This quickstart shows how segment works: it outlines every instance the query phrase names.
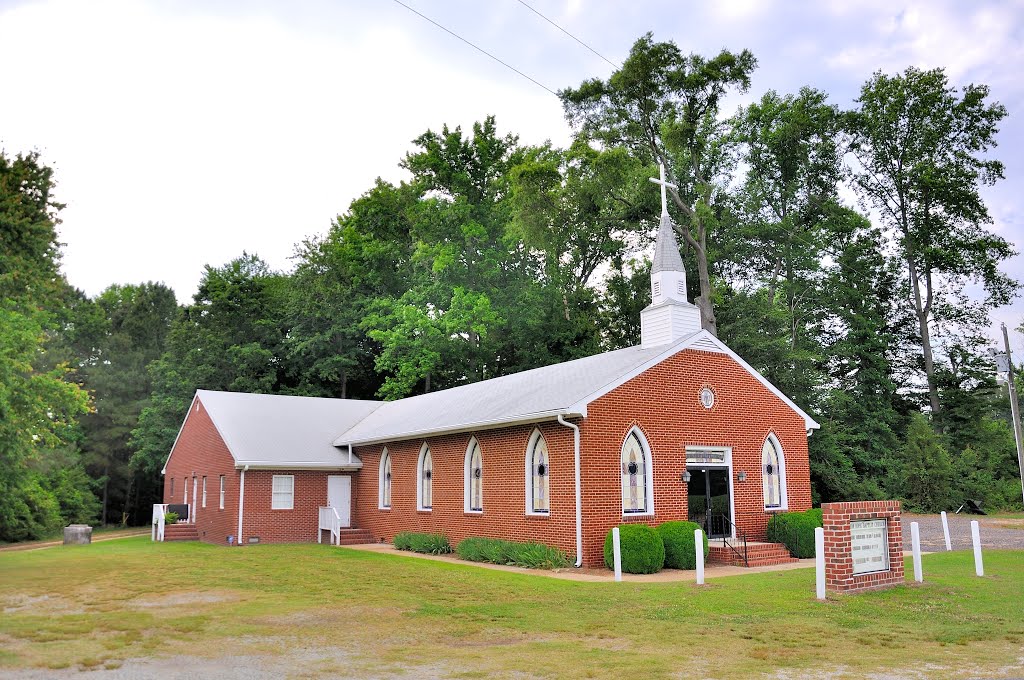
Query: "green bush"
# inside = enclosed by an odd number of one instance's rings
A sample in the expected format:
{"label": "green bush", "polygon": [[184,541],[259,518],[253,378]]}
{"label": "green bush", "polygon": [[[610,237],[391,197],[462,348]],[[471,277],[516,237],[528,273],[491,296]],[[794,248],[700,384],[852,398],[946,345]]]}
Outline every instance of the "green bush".
{"label": "green bush", "polygon": [[814,557],[815,552],[814,529],[822,526],[822,517],[820,509],[813,509],[803,512],[790,512],[773,515],[768,522],[766,534],[766,541],[785,544],[792,556],[799,558],[809,558]]}
{"label": "green bush", "polygon": [[[687,521],[669,521],[658,526],[657,531],[663,541],[665,553],[665,567],[679,569],[696,569],[695,539],[694,531],[700,528],[698,524]],[[708,536],[703,534],[703,551],[706,559],[709,552]]]}
{"label": "green bush", "polygon": [[481,562],[528,568],[552,569],[567,567],[571,562],[566,553],[556,548],[542,544],[529,542],[523,543],[483,537],[471,537],[463,540],[456,546],[456,553],[460,558],[468,561]]}
{"label": "green bush", "polygon": [[173,524],[177,522],[179,518],[178,513],[172,512],[165,512],[164,518],[165,524]]}
{"label": "green bush", "polygon": [[442,534],[437,534],[406,532],[400,532],[392,539],[395,549],[435,555],[452,553],[452,549],[447,537]]}
{"label": "green bush", "polygon": [[[620,532],[620,545],[622,565],[622,571],[627,573],[644,574],[655,573],[661,570],[665,563],[665,546],[658,532],[650,526],[642,524],[628,524],[619,526]],[[612,530],[607,534],[604,546],[604,553],[605,563],[608,568],[613,568],[613,555]]]}

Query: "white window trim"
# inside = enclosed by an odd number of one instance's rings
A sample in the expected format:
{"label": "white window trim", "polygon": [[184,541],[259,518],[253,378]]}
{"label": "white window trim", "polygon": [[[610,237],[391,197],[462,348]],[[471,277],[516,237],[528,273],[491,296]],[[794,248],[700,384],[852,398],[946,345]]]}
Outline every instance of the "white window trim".
{"label": "white window trim", "polygon": [[695,469],[703,467],[720,468],[726,468],[728,472],[730,503],[730,517],[733,524],[731,531],[731,538],[736,539],[736,529],[735,525],[736,521],[735,506],[735,484],[733,472],[732,455],[732,446],[687,445],[684,449],[684,456],[687,460],[690,452],[709,451],[723,451],[725,454],[725,459],[723,463],[686,463],[687,469],[693,468]]}
{"label": "white window trim", "polygon": [[219,485],[220,485],[219,492],[219,509],[223,510],[225,506],[225,475],[220,475],[219,480],[220,478]]}
{"label": "white window trim", "polygon": [[546,517],[550,517],[551,513],[550,507],[551,485],[550,479],[551,455],[550,449],[548,449],[548,493],[549,511],[537,511],[533,510],[533,467],[532,465],[534,448],[538,440],[544,439],[543,435],[539,429],[535,429],[529,438],[524,459],[525,497],[525,513],[527,516]]}
{"label": "white window trim", "polygon": [[[780,483],[780,506],[770,506],[763,505],[765,511],[788,511],[788,499],[785,455],[781,443],[773,431],[766,436],[764,444],[771,441],[774,445],[775,449],[778,454]],[[764,499],[764,484],[763,473],[764,465],[763,461],[764,443],[762,447],[760,466],[761,473],[762,502]]]}
{"label": "white window trim", "polygon": [[[471,437],[466,451],[464,463],[464,512],[468,514],[483,514],[483,477],[482,448],[475,437]],[[481,487],[481,509],[472,509],[472,501],[471,497],[472,483],[471,456],[475,446],[480,449],[481,473],[480,485]]]}
{"label": "white window trim", "polygon": [[[382,452],[379,465],[378,507],[379,510],[390,510],[394,499],[390,498],[391,503],[385,505],[385,486],[387,482],[385,475],[385,463],[390,460],[390,454],[386,446]],[[393,480],[393,469],[392,471],[392,482]],[[393,468],[393,460],[391,464]],[[393,485],[392,492],[393,494]]]}
{"label": "white window trim", "polygon": [[621,497],[623,517],[642,517],[654,515],[653,457],[651,448],[642,430],[634,425],[623,439],[618,460],[620,497],[622,485],[622,474],[621,470],[623,449],[630,436],[635,434],[640,442],[645,458],[645,505],[647,509],[643,512],[627,512],[625,508],[625,497]]}
{"label": "white window trim", "polygon": [[[271,493],[272,497],[271,502],[271,510],[290,510],[294,509],[294,497],[295,493],[294,484],[294,475],[273,475]],[[284,479],[286,478],[291,480],[291,487],[289,503],[287,506],[276,504],[274,488],[274,484],[277,479]]]}
{"label": "white window trim", "polygon": [[[431,507],[422,506],[423,490],[423,466],[426,454],[430,449],[429,444],[425,443],[421,447],[416,467],[417,485],[417,492],[416,501],[417,511],[426,512],[432,512],[432,504],[433,500],[432,485],[433,474],[431,468]],[[431,464],[432,462],[432,453],[431,455]]]}
{"label": "white window trim", "polygon": [[207,476],[203,474],[202,479],[202,488],[201,507],[206,509],[207,505]]}

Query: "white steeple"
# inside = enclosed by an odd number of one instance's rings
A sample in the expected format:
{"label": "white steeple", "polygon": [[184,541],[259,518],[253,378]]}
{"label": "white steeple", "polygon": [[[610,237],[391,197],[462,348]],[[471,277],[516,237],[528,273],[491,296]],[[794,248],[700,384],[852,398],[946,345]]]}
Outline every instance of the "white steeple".
{"label": "white steeple", "polygon": [[701,316],[698,308],[687,301],[685,272],[667,205],[666,187],[677,188],[666,181],[664,165],[660,165],[660,179],[650,178],[651,182],[661,185],[662,211],[651,274],[652,304],[641,312],[641,344],[644,348],[667,344],[701,330]]}

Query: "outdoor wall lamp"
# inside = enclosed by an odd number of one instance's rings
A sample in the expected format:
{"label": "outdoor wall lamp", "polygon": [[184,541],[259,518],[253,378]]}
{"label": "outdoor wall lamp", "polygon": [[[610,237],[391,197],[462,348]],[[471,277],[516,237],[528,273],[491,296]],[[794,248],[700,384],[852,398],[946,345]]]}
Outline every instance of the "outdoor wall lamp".
{"label": "outdoor wall lamp", "polygon": [[682,482],[687,483],[689,483],[691,476],[690,472],[687,470],[682,473],[681,478]]}
{"label": "outdoor wall lamp", "polygon": [[740,483],[741,483],[745,482],[747,478],[747,474],[746,472],[742,470],[738,472],[737,478]]}

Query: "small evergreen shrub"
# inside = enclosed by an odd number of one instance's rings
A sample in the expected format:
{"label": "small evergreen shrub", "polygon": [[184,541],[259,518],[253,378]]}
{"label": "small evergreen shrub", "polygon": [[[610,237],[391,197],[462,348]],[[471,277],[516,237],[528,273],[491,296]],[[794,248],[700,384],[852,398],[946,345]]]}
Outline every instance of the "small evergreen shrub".
{"label": "small evergreen shrub", "polygon": [[438,555],[451,553],[452,549],[447,537],[442,534],[437,534],[406,532],[400,532],[393,538],[393,544],[396,549],[421,553]]}
{"label": "small evergreen shrub", "polygon": [[[665,567],[679,569],[696,569],[695,538],[694,531],[700,528],[699,524],[687,521],[670,521],[663,523],[657,527],[657,531],[663,541],[665,553]],[[708,538],[705,532],[703,536],[703,547],[704,557],[708,557],[709,549]]]}
{"label": "small evergreen shrub", "polygon": [[813,558],[815,553],[814,529],[822,526],[822,517],[820,508],[802,512],[790,512],[773,515],[768,522],[766,533],[766,541],[785,544],[792,556],[799,558]]}
{"label": "small evergreen shrub", "polygon": [[[665,546],[659,533],[650,526],[643,524],[627,524],[619,526],[622,569],[624,573],[645,574],[656,573],[662,569],[665,563]],[[613,542],[611,529],[607,534],[604,546],[605,565],[610,569],[614,569]]]}
{"label": "small evergreen shrub", "polygon": [[523,543],[483,537],[471,537],[463,540],[456,546],[456,553],[460,558],[468,561],[481,562],[528,568],[551,569],[567,567],[571,563],[567,553],[556,548],[542,544],[529,542]]}
{"label": "small evergreen shrub", "polygon": [[165,524],[173,524],[177,522],[179,518],[179,514],[172,512],[165,512],[164,518]]}

